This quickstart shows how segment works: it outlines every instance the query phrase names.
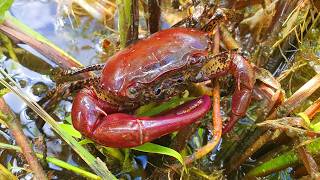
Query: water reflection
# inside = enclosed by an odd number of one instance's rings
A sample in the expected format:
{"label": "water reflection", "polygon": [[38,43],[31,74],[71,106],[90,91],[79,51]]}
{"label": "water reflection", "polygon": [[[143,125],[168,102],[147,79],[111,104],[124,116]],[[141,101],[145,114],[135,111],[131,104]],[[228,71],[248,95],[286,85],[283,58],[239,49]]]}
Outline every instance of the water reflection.
{"label": "water reflection", "polygon": [[[93,35],[94,31],[97,27],[95,26],[102,26],[94,20],[87,18],[81,18],[80,22],[76,23],[74,19],[66,14],[67,11],[69,11],[66,3],[58,5],[56,1],[50,0],[16,0],[10,10],[11,14],[36,31],[42,34],[52,42],[74,57],[82,63],[86,65],[98,62],[97,50],[95,48],[95,44],[100,41]],[[90,21],[88,29],[83,28],[89,20]],[[60,3],[68,2],[64,1]]]}

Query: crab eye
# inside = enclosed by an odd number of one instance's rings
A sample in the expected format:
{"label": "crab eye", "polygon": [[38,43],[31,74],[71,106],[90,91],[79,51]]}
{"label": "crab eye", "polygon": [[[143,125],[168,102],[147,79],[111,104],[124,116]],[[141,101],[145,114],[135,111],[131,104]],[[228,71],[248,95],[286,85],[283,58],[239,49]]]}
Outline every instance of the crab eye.
{"label": "crab eye", "polygon": [[156,96],[160,95],[161,91],[161,89],[160,88],[156,88],[154,92],[154,93]]}
{"label": "crab eye", "polygon": [[130,87],[129,89],[128,87],[128,96],[131,98],[135,98],[136,97],[138,92],[137,91],[134,87]]}

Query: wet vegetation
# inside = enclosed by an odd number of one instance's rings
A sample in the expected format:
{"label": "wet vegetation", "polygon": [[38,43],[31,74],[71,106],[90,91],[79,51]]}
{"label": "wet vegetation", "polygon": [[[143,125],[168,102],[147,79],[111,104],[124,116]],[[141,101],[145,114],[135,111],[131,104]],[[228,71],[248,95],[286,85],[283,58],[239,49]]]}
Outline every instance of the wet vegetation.
{"label": "wet vegetation", "polygon": [[[320,162],[320,90],[320,2],[316,0],[237,0],[119,0],[47,1],[1,0],[0,5],[0,173],[0,179],[188,179],[256,179],[262,177],[266,179],[318,179],[320,175],[318,166]],[[100,72],[91,72],[69,77],[62,75],[69,69],[86,65],[104,63],[118,51],[162,29],[170,28],[172,26],[193,27],[208,30],[214,44],[211,50],[215,53],[235,51],[244,56],[254,65],[256,80],[251,103],[245,116],[239,120],[229,133],[222,134],[223,126],[227,123],[231,109],[232,92],[238,87],[231,76],[221,77],[201,83],[191,84],[186,91],[166,102],[151,102],[130,113],[139,116],[153,116],[174,108],[200,95],[207,94],[211,96],[212,108],[200,121],[179,131],[138,147],[128,148],[112,148],[103,146],[85,137],[73,128],[70,114],[73,97],[77,91],[69,91],[68,87],[81,79],[100,76]],[[217,19],[217,12],[223,14],[223,18]]]}

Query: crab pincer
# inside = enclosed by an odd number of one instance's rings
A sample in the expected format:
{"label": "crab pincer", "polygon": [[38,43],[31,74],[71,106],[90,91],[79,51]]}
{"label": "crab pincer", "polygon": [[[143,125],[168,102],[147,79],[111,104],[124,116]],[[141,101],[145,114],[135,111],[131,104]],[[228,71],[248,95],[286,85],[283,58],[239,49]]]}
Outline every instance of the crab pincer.
{"label": "crab pincer", "polygon": [[111,113],[116,110],[107,105],[99,100],[93,90],[89,88],[85,88],[80,91],[75,99],[72,111],[72,118],[74,127],[87,137],[97,142],[106,146],[119,148],[139,146],[140,145],[160,137],[178,130],[185,126],[197,121],[202,117],[210,110],[211,106],[210,98],[207,95],[190,101],[158,116],[148,117],[139,117],[123,113]]}

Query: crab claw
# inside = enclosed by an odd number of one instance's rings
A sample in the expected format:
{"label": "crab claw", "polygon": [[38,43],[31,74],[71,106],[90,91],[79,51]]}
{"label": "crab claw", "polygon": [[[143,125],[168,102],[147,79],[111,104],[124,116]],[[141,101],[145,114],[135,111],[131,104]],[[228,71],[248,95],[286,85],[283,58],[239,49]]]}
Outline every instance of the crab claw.
{"label": "crab claw", "polygon": [[148,117],[138,117],[133,115],[122,113],[116,113],[119,109],[110,105],[102,100],[98,99],[93,89],[86,88],[81,90],[75,97],[72,109],[72,119],[74,127],[87,137],[105,146],[121,148],[138,146],[145,143],[178,130],[198,120],[206,114],[211,107],[210,99],[207,95],[190,101],[158,116]]}
{"label": "crab claw", "polygon": [[248,60],[236,51],[231,51],[229,52],[224,52],[217,55],[210,55],[207,57],[208,61],[201,69],[192,81],[198,82],[219,77],[228,73],[232,74],[236,82],[236,86],[233,94],[232,101],[230,117],[229,119],[223,128],[222,132],[224,134],[229,132],[240,118],[244,116],[248,107],[250,103],[254,85],[256,80],[254,71],[253,67]]}

